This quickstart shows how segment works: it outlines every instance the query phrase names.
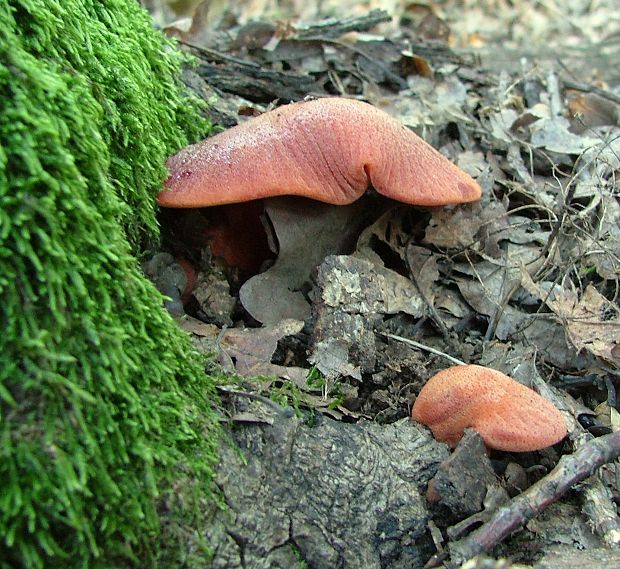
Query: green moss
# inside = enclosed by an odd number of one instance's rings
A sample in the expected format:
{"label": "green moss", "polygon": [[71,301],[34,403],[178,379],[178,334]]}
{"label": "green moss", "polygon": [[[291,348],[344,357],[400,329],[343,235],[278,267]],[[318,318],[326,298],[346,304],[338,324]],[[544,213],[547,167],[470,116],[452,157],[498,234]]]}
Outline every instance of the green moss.
{"label": "green moss", "polygon": [[[142,275],[130,246],[143,233],[156,232],[153,196],[164,173],[163,158],[186,142],[185,129],[194,136],[204,125],[194,104],[182,97],[175,78],[179,58],[153,30],[135,0],[0,1],[0,349],[0,566],[13,567],[149,566],[163,556],[159,507],[174,497],[176,509],[189,525],[197,521],[197,501],[213,498],[210,482],[215,459],[217,425],[211,406],[214,388],[188,341],[162,309],[160,295]],[[192,491],[183,499],[177,484],[179,473],[192,482]]]}
{"label": "green moss", "polygon": [[148,14],[139,7],[137,0],[7,0],[14,18],[20,25],[15,31],[23,48],[35,57],[57,64],[60,69],[70,75],[78,74],[87,79],[90,92],[103,110],[99,118],[99,131],[110,153],[108,176],[122,201],[130,206],[123,214],[123,222],[131,244],[139,243],[142,236],[153,237],[158,233],[153,206],[153,195],[166,175],[164,164],[166,158],[181,147],[205,137],[208,132],[208,124],[197,116],[196,101],[180,94],[178,84],[181,56],[163,36],[152,32]]}

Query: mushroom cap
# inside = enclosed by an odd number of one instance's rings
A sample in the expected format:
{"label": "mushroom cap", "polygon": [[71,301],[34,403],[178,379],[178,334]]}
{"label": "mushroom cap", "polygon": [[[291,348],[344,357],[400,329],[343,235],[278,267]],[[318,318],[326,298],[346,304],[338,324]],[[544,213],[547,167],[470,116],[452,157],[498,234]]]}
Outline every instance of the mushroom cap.
{"label": "mushroom cap", "polygon": [[478,432],[488,447],[499,450],[515,452],[535,451],[552,445],[563,439],[568,432],[561,412],[548,401],[532,390],[498,371],[477,365],[458,365],[441,371],[431,378],[422,389],[413,406],[412,416],[414,420],[430,427],[436,439],[455,447],[461,438],[465,428],[472,428]]}
{"label": "mushroom cap", "polygon": [[434,206],[463,203],[478,200],[481,195],[480,187],[473,179],[406,127],[386,113],[364,102],[341,98],[325,98],[282,106],[182,150],[167,161],[170,176],[156,199],[161,207],[201,207],[234,203],[281,195],[298,195],[333,204],[344,205],[355,201],[372,185],[378,193],[407,204]]}

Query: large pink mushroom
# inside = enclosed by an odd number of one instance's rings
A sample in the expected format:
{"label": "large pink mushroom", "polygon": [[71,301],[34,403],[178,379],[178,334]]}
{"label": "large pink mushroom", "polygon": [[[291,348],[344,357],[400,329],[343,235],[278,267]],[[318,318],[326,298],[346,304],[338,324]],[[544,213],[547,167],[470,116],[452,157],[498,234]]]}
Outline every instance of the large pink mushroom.
{"label": "large pink mushroom", "polygon": [[160,207],[193,208],[235,203],[282,195],[298,195],[333,204],[348,204],[358,199],[371,186],[380,194],[404,203],[425,206],[437,206],[475,201],[480,198],[481,190],[475,181],[409,129],[386,113],[360,101],[340,98],[325,98],[282,106],[180,151],[167,162],[170,175],[157,199]]}

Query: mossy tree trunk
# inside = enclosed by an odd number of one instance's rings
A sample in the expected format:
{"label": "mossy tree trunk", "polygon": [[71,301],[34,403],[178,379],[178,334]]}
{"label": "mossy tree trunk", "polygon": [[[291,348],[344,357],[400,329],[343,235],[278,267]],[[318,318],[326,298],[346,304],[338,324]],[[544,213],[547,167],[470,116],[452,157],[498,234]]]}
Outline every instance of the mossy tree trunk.
{"label": "mossy tree trunk", "polygon": [[[196,499],[210,497],[217,429],[211,405],[213,386],[188,341],[162,309],[160,295],[141,274],[135,255],[143,238],[156,236],[154,196],[162,181],[166,156],[209,130],[195,101],[184,95],[178,81],[180,56],[150,25],[149,19],[134,0],[0,0],[0,341],[0,563],[6,567],[154,565],[159,555],[158,501],[171,494],[175,478],[183,474]],[[186,516],[191,524],[191,502],[188,498]]]}

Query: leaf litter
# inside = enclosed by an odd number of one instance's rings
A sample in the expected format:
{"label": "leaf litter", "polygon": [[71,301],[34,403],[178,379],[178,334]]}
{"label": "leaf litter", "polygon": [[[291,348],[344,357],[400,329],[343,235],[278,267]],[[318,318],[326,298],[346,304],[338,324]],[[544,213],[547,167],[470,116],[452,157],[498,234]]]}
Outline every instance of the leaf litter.
{"label": "leaf litter", "polygon": [[[410,402],[426,379],[448,364],[443,355],[500,369],[537,388],[569,414],[574,444],[591,433],[617,430],[620,351],[619,279],[620,275],[620,96],[594,71],[579,83],[563,66],[544,64],[544,54],[498,69],[486,52],[478,61],[471,53],[495,42],[492,15],[477,12],[479,3],[469,1],[457,27],[449,5],[420,14],[406,11],[394,19],[378,9],[343,18],[319,19],[306,4],[292,2],[307,21],[258,19],[230,7],[233,18],[216,17],[206,3],[184,30],[170,26],[200,62],[185,78],[212,97],[212,115],[228,126],[279,103],[335,94],[361,98],[394,115],[477,179],[484,191],[480,203],[444,208],[404,208],[387,200],[355,203],[348,209],[317,204],[295,208],[296,199],[282,199],[265,204],[265,228],[277,257],[270,267],[245,281],[207,255],[194,256],[198,271],[199,305],[228,306],[226,315],[186,304],[182,325],[193,333],[201,350],[218,354],[223,368],[245,378],[245,387],[263,394],[290,384],[289,401],[349,422],[362,416],[388,423],[408,416]],[[510,20],[515,36],[501,48],[523,50],[517,39],[533,33],[532,42],[569,31],[573,48],[580,37],[595,45],[606,37],[605,25],[597,15],[550,2],[544,5],[556,15],[551,25],[542,7],[522,2],[496,3],[530,16],[528,31],[522,18]],[[155,262],[148,267],[168,274],[152,277],[179,306],[183,277],[168,256],[167,265]],[[572,542],[592,547],[592,534],[577,524],[570,529]],[[567,49],[565,60],[587,61],[589,52]],[[542,455],[542,464],[551,469],[558,456],[551,449]],[[616,497],[620,495],[611,470],[602,477]],[[540,520],[528,527],[535,532],[549,531],[550,523]],[[591,416],[594,424],[583,428],[576,418]],[[458,502],[449,507],[462,514],[470,505]],[[323,378],[320,388],[315,381],[317,369]],[[445,469],[458,479],[460,469]]]}

